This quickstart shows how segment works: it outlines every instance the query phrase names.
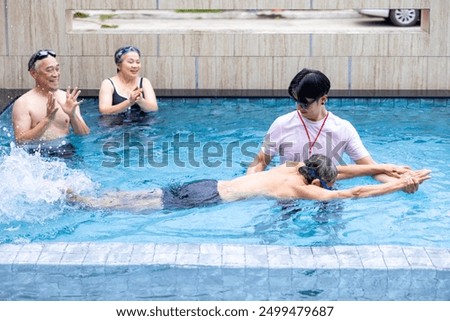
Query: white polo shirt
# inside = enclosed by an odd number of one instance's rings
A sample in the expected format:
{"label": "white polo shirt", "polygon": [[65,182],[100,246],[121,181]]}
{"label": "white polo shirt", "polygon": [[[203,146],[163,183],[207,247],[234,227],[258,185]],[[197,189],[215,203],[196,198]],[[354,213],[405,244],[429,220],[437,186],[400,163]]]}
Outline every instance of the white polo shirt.
{"label": "white polo shirt", "polygon": [[316,121],[311,121],[303,117],[303,119],[310,137],[311,143],[317,138],[317,140],[312,148],[310,154],[310,143],[307,133],[303,124],[296,110],[292,112],[278,117],[271,125],[265,137],[262,151],[267,155],[273,157],[279,154],[281,164],[290,161],[304,161],[312,154],[322,154],[330,158],[336,164],[343,163],[342,156],[345,152],[353,161],[356,161],[370,155],[364,146],[357,131],[350,122],[339,117],[329,112],[328,117],[320,133],[320,137],[317,137],[324,120]]}

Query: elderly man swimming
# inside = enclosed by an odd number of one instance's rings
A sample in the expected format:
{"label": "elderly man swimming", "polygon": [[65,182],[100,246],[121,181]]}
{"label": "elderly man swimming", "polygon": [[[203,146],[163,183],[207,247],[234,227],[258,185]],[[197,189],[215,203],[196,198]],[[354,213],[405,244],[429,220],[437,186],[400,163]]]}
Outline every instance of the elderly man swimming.
{"label": "elderly man swimming", "polygon": [[[201,180],[187,183],[174,187],[159,188],[146,191],[123,191],[107,193],[100,197],[80,196],[69,193],[70,200],[78,202],[92,208],[104,208],[140,211],[151,209],[182,209],[235,201],[260,196],[276,199],[296,199],[319,200],[325,201],[335,199],[368,197],[392,193],[412,184],[419,184],[430,178],[430,170],[411,171],[408,167],[385,164],[335,166],[326,156],[315,154],[303,163],[287,163],[264,172],[244,176],[231,180]],[[331,190],[335,180],[360,176],[372,176],[380,173],[386,174],[400,178],[394,181],[375,185],[359,186],[343,190]]]}

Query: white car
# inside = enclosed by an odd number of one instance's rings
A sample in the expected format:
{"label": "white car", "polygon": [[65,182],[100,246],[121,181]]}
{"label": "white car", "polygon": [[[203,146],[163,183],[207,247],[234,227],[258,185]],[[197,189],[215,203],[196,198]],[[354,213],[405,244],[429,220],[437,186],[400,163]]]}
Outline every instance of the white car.
{"label": "white car", "polygon": [[382,17],[388,20],[395,25],[404,27],[411,26],[415,25],[420,19],[420,10],[416,9],[358,9],[357,11],[361,14],[365,15],[370,16]]}

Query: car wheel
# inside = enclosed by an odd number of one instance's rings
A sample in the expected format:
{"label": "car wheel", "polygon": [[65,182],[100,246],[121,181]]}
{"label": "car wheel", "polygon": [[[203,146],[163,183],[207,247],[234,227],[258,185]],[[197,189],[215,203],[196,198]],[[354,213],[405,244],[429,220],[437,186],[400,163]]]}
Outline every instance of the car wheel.
{"label": "car wheel", "polygon": [[420,14],[420,10],[412,9],[397,9],[393,10],[390,10],[389,16],[389,20],[395,25],[404,27],[411,26],[415,25],[419,19]]}

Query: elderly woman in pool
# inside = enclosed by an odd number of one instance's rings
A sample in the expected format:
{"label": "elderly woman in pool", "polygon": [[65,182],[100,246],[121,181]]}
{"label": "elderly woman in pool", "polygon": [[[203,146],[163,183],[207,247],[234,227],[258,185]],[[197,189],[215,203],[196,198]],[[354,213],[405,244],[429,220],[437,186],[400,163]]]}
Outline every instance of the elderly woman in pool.
{"label": "elderly woman in pool", "polygon": [[109,115],[118,114],[134,109],[145,112],[158,111],[158,106],[155,93],[150,81],[146,78],[140,77],[141,63],[141,55],[139,49],[133,46],[126,46],[118,49],[115,53],[114,57],[117,68],[117,74],[110,78],[104,79],[100,87],[99,98],[99,110],[101,114]]}
{"label": "elderly woman in pool", "polygon": [[[69,193],[70,199],[92,208],[107,208],[140,211],[151,209],[180,209],[234,201],[260,196],[278,199],[293,199],[326,200],[348,198],[358,198],[375,196],[391,193],[413,184],[419,184],[430,178],[430,170],[413,171],[406,167],[383,164],[335,166],[326,156],[315,154],[303,163],[287,163],[269,170],[225,181],[209,180],[203,180],[187,183],[180,186],[144,191],[124,191],[108,193],[99,198],[74,195]],[[391,182],[375,185],[359,186],[344,190],[331,190],[335,180],[360,176],[375,175],[380,173],[389,175],[399,178]]]}

